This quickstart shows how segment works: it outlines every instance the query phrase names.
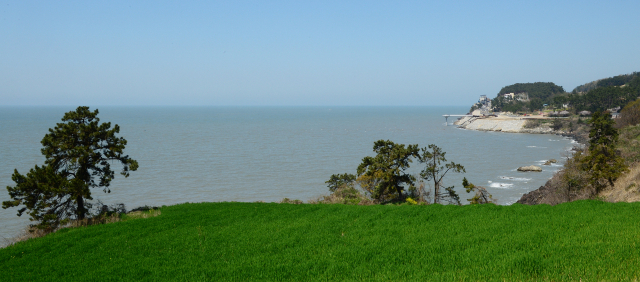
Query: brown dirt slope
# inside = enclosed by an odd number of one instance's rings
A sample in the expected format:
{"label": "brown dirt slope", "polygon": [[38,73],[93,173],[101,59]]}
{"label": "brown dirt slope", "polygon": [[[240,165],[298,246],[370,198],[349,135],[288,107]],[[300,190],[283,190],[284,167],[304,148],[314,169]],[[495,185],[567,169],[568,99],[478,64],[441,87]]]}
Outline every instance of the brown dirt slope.
{"label": "brown dirt slope", "polygon": [[629,172],[625,174],[616,181],[613,187],[602,192],[599,196],[607,201],[612,202],[635,202],[640,201],[640,164],[636,164],[630,168]]}

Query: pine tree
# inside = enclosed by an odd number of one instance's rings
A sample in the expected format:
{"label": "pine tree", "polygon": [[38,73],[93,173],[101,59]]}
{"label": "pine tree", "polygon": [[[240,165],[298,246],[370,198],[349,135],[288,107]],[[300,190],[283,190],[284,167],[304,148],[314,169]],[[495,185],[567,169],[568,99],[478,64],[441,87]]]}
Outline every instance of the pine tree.
{"label": "pine tree", "polygon": [[600,192],[609,185],[613,186],[615,181],[621,174],[627,170],[624,160],[617,154],[615,148],[618,138],[618,131],[614,126],[615,122],[610,117],[608,113],[595,112],[590,121],[591,130],[589,135],[590,141],[590,145],[588,150],[589,154],[584,159],[583,166],[583,170],[587,171],[590,175],[590,182],[596,190],[596,194]]}
{"label": "pine tree", "polygon": [[413,145],[396,144],[389,140],[379,140],[374,143],[373,151],[378,154],[374,157],[368,156],[362,159],[362,163],[357,167],[358,181],[362,187],[370,193],[375,200],[382,201],[397,199],[402,199],[405,186],[412,187],[416,178],[404,171],[408,169],[413,157],[417,157],[419,149],[417,144]]}
{"label": "pine tree", "polygon": [[12,200],[3,202],[1,206],[5,209],[12,207],[24,206],[18,210],[18,217],[29,209],[30,220],[39,222],[31,227],[52,230],[71,219],[83,219],[88,216],[88,211],[91,206],[86,200],[92,200],[90,188],[102,188],[105,193],[110,193],[109,185],[115,174],[111,167],[113,160],[123,165],[121,173],[124,177],[129,177],[129,172],[137,170],[138,162],[122,154],[127,142],[124,138],[116,136],[120,129],[117,124],[112,129],[110,122],[99,124],[98,110],[91,112],[88,107],[78,107],[75,111],[67,112],[62,119],[63,123],[58,123],[54,129],[50,129],[41,142],[43,146],[41,152],[45,157],[45,163],[41,166],[37,165],[24,176],[15,169],[11,179],[17,184],[13,187],[8,185],[7,189]]}
{"label": "pine tree", "polygon": [[[445,200],[451,203],[460,205],[459,196],[453,191],[454,186],[446,187],[444,185],[443,180],[447,173],[450,171],[458,173],[462,173],[466,172],[463,166],[454,162],[446,163],[445,152],[443,152],[441,148],[431,143],[427,148],[422,148],[422,153],[419,157],[419,162],[426,164],[426,167],[420,173],[421,178],[428,182],[433,182],[434,190],[434,203],[438,203],[442,200]],[[445,192],[441,193],[441,188],[443,188]]]}

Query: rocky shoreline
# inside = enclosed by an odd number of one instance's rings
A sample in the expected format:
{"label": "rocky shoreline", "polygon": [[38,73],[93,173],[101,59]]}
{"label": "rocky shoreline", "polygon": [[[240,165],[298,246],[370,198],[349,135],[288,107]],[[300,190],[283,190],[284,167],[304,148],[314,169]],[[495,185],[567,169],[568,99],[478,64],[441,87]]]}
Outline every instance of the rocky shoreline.
{"label": "rocky shoreline", "polygon": [[[553,134],[571,138],[580,144],[586,144],[588,141],[588,132],[578,130],[573,132],[555,131],[550,127],[548,123],[544,123],[532,128],[524,128],[528,118],[523,117],[499,116],[481,117],[476,116],[472,117],[464,117],[453,123],[460,128],[471,130],[513,133],[546,134]],[[537,189],[524,194],[516,203],[531,205],[546,203],[549,204],[557,204],[558,192],[552,183],[553,176],[544,185]]]}
{"label": "rocky shoreline", "polygon": [[548,196],[556,193],[555,189],[552,188],[551,185],[552,180],[550,178],[545,184],[537,189],[524,194],[516,203],[530,205],[534,205],[543,203]]}
{"label": "rocky shoreline", "polygon": [[549,134],[557,134],[547,125],[542,125],[532,128],[525,128],[525,125],[528,119],[515,117],[503,117],[500,116],[496,117],[464,117],[453,123],[460,128],[482,131],[491,131],[513,133]]}
{"label": "rocky shoreline", "polygon": [[588,139],[588,132],[583,132],[579,131],[569,132],[558,130],[559,131],[554,130],[547,124],[541,124],[532,128],[526,128],[525,125],[529,118],[517,117],[493,116],[491,117],[463,117],[453,123],[455,125],[459,128],[471,130],[513,133],[544,134],[552,134],[570,138],[581,144],[585,144]]}

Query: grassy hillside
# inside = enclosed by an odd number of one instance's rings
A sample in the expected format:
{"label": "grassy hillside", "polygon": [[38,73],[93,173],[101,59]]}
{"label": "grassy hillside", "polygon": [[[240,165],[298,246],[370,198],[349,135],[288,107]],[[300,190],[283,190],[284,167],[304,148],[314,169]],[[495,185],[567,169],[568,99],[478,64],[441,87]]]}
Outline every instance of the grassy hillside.
{"label": "grassy hillside", "polygon": [[596,201],[580,201],[553,206],[544,205],[532,206],[517,205],[509,206],[480,205],[464,206],[368,206],[244,203],[219,203],[185,204],[163,208],[160,216],[81,228],[63,230],[49,236],[20,243],[0,250],[1,281],[50,281],[63,280],[86,281],[142,281],[297,280],[567,280],[582,281],[636,279],[640,277],[640,203],[608,203]]}

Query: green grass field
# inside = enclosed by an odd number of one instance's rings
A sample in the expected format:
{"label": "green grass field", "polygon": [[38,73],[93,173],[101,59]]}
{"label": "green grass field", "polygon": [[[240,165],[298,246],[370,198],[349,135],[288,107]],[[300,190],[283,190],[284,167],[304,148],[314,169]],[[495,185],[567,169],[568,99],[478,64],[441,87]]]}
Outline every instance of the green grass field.
{"label": "green grass field", "polygon": [[640,276],[640,203],[607,203],[596,201],[581,201],[552,206],[496,206],[492,205],[452,206],[366,206],[254,203],[219,203],[185,204],[161,208],[161,216],[82,228],[66,229],[42,238],[26,241],[0,250],[0,281],[171,281],[266,280],[507,280],[570,280],[574,281],[633,280]]}

